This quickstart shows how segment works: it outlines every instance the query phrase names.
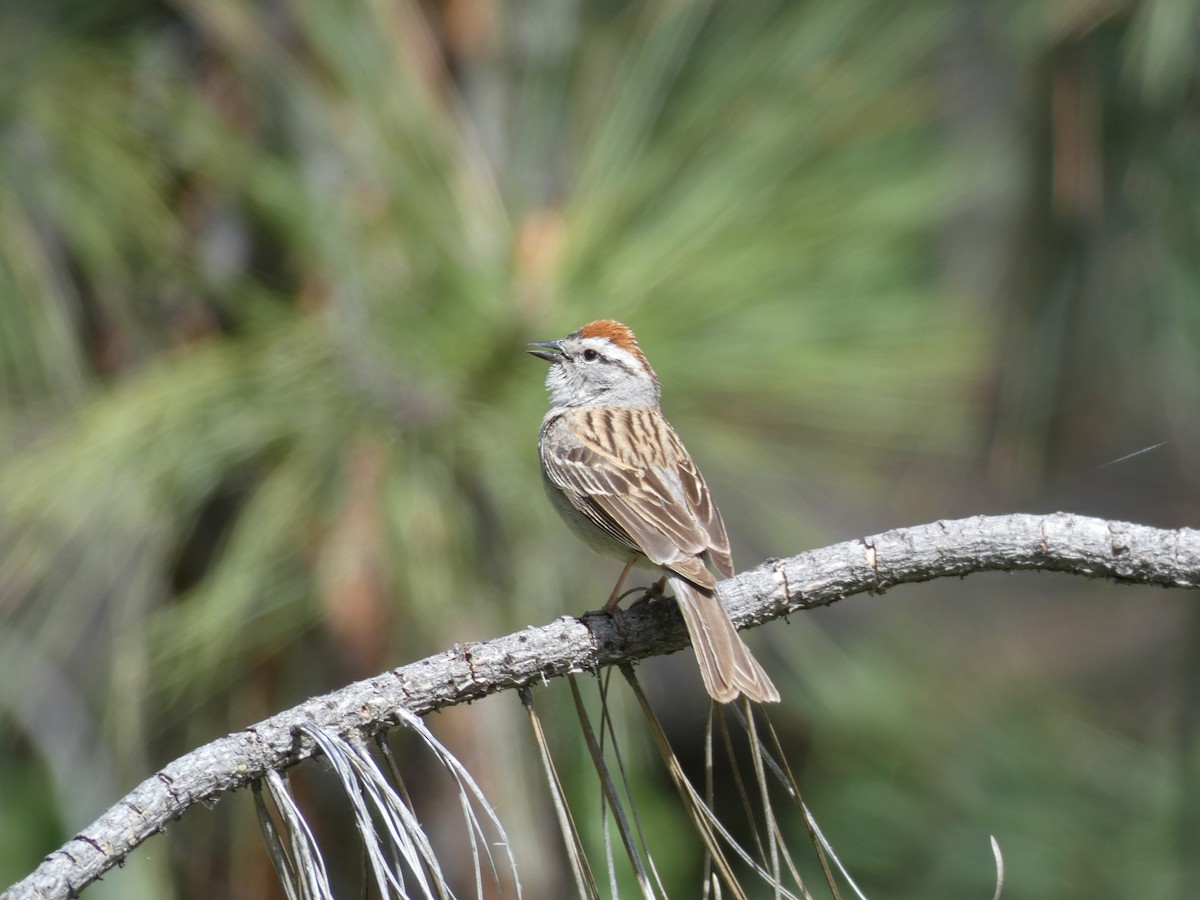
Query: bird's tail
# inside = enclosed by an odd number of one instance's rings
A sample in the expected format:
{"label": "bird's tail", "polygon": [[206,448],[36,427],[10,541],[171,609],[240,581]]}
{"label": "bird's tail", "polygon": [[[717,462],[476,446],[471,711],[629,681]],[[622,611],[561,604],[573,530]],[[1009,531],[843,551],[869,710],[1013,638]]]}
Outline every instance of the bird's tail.
{"label": "bird's tail", "polygon": [[705,687],[712,698],[720,703],[729,703],[741,695],[757,702],[777,702],[780,698],[778,691],[739,635],[728,614],[715,592],[704,589],[678,576],[670,575],[669,579],[696,653]]}

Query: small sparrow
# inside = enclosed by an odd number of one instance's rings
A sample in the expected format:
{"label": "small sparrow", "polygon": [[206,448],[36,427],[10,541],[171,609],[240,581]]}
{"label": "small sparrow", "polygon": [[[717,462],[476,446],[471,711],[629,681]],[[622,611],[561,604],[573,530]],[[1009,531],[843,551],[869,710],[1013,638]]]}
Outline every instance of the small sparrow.
{"label": "small sparrow", "polygon": [[604,611],[616,610],[622,585],[632,565],[658,569],[670,583],[694,646],[706,690],[715,701],[726,704],[741,695],[758,702],[779,701],[779,693],[738,634],[716,591],[716,579],[705,563],[710,562],[724,578],[734,575],[726,529],[698,469],[660,409],[660,383],[629,327],[613,320],[599,320],[558,341],[532,342],[530,353],[551,363],[546,382],[552,406],[539,431],[539,451],[544,484],[553,505],[576,534],[595,551],[626,562]]}

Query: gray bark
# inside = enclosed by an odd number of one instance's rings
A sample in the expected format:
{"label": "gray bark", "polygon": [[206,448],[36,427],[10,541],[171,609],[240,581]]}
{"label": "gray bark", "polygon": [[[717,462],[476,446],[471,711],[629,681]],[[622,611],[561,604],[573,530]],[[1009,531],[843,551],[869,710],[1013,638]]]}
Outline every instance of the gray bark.
{"label": "gray bark", "polygon": [[[608,617],[566,618],[485,642],[465,644],[319,697],[186,754],[154,774],[46,859],[33,873],[1,894],[0,900],[73,897],[196,802],[212,800],[261,778],[266,772],[292,766],[314,754],[312,741],[298,732],[300,723],[311,723],[349,737],[377,732],[397,724],[396,710],[402,708],[418,715],[510,688],[675,651],[686,646],[686,632],[675,609],[658,604],[642,604],[624,614],[625,636]],[[1048,570],[1135,584],[1194,589],[1200,582],[1200,530],[1165,530],[1060,513],[1046,516],[1024,515],[973,518],[899,529],[766,563],[719,584],[720,595],[737,624],[748,627],[862,592],[878,593],[896,585],[991,570]]]}

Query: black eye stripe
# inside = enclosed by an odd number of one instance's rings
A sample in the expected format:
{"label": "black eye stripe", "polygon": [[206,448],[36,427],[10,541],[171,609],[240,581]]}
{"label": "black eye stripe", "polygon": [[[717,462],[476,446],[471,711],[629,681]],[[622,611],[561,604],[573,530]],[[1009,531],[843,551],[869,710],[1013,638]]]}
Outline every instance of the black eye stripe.
{"label": "black eye stripe", "polygon": [[595,361],[601,356],[595,349],[589,348],[584,350],[582,355],[584,360],[589,361]]}

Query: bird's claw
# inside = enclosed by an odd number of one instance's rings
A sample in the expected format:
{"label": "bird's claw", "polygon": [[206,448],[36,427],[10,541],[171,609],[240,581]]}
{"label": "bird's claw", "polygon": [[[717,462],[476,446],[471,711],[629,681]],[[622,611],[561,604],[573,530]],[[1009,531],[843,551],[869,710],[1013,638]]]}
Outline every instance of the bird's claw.
{"label": "bird's claw", "polygon": [[618,605],[621,598],[617,598],[615,601],[611,601],[600,609],[586,612],[579,618],[584,619],[596,616],[605,616],[611,619],[623,639],[628,636],[628,630],[623,616],[623,612]]}
{"label": "bird's claw", "polygon": [[636,606],[649,601],[662,601],[665,597],[664,589],[666,581],[665,575],[648,588],[634,590],[643,590],[642,596],[633,602],[630,607]]}
{"label": "bird's claw", "polygon": [[630,589],[618,595],[613,595],[603,608],[585,613],[584,618],[596,615],[605,615],[611,618],[622,637],[627,637],[628,631],[620,604],[626,597],[640,592],[641,596],[630,604],[630,609],[651,600],[660,601],[664,599],[664,588],[666,581],[665,576],[647,588],[638,587]]}

